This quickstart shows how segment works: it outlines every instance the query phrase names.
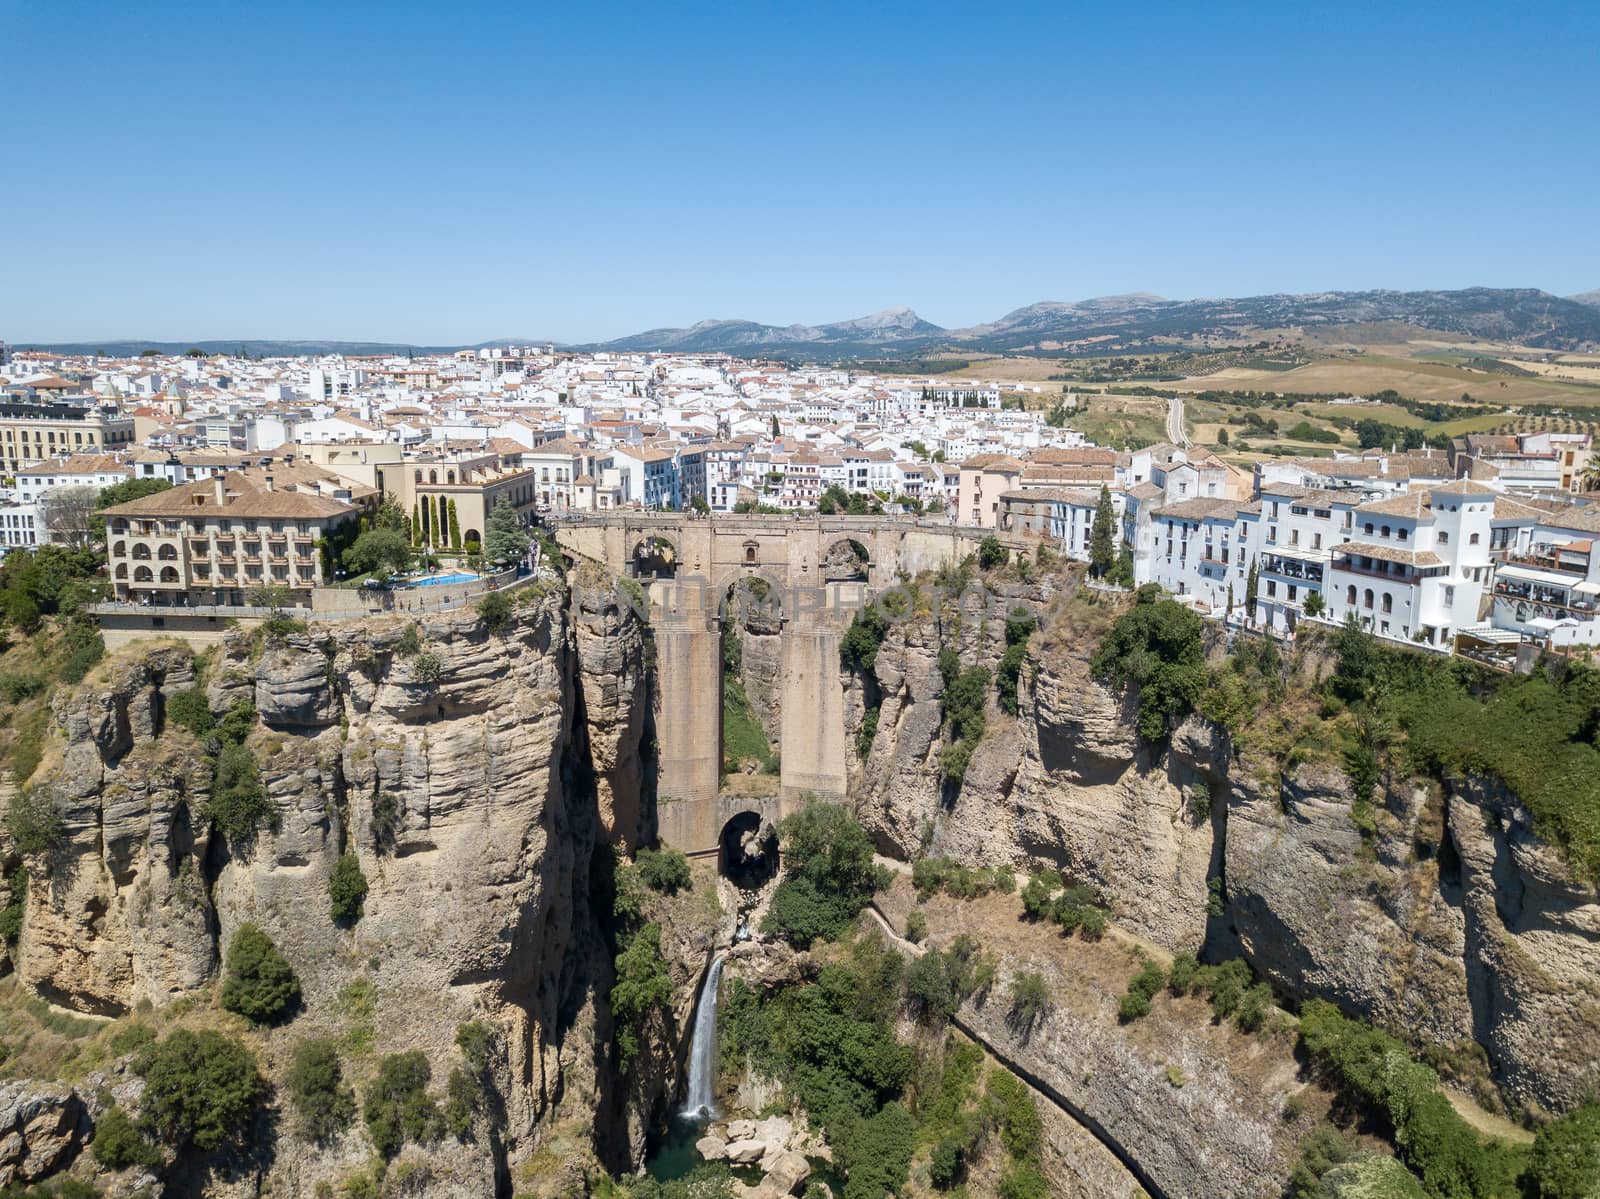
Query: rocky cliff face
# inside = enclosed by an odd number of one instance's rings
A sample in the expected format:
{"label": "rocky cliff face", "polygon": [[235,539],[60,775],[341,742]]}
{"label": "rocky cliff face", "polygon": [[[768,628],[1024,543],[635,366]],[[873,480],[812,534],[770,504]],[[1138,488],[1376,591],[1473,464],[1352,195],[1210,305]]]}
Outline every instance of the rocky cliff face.
{"label": "rocky cliff face", "polygon": [[[246,920],[262,926],[300,975],[306,1007],[292,1026],[296,1037],[341,1023],[340,991],[358,977],[376,986],[375,1052],[423,1048],[445,1075],[458,1022],[489,1019],[505,1041],[497,1082],[505,1110],[493,1152],[457,1144],[435,1150],[439,1194],[493,1195],[564,1102],[588,1114],[617,1112],[596,1029],[611,968],[598,914],[590,910],[591,863],[608,838],[630,846],[654,832],[641,801],[649,704],[640,626],[614,595],[567,610],[564,592],[525,595],[505,630],[492,634],[474,612],[319,626],[259,647],[236,634],[207,672],[206,693],[216,714],[249,699],[259,715],[248,739],[273,816],[248,845],[209,832],[210,766],[196,737],[166,720],[167,704],[196,681],[190,652],[163,645],[119,657],[56,706],[60,735],[32,783],[64,813],[65,841],[55,853],[28,861],[33,881],[15,970],[38,993],[73,1010],[118,1015],[145,1001],[161,1006],[211,985],[230,936]],[[327,880],[343,853],[355,855],[369,883],[363,918],[348,928],[331,920]],[[336,1174],[337,1156],[280,1152],[275,1168],[292,1195]]]}
{"label": "rocky cliff face", "polygon": [[1376,831],[1363,838],[1341,769],[1303,764],[1282,775],[1276,763],[1237,753],[1224,733],[1192,717],[1154,754],[1137,741],[1130,698],[1107,690],[1087,669],[1097,635],[1080,635],[1046,592],[1014,587],[1001,605],[1026,604],[1047,623],[1022,671],[1015,719],[990,706],[987,727],[958,791],[940,787],[942,685],[935,658],[942,642],[959,646],[964,661],[995,666],[1003,649],[1000,621],[970,612],[929,611],[890,627],[870,679],[845,673],[852,732],[872,701],[882,705],[871,753],[851,774],[859,815],[884,852],[906,859],[942,853],[968,865],[1052,866],[1098,888],[1121,925],[1170,949],[1243,955],[1287,996],[1330,998],[1347,1010],[1448,1050],[1476,1040],[1487,1052],[1494,1079],[1513,1103],[1565,1111],[1598,1085],[1600,1063],[1582,1047],[1600,1042],[1600,898],[1532,835],[1530,820],[1511,795],[1468,781],[1450,787],[1404,778],[1388,779],[1376,802]]}

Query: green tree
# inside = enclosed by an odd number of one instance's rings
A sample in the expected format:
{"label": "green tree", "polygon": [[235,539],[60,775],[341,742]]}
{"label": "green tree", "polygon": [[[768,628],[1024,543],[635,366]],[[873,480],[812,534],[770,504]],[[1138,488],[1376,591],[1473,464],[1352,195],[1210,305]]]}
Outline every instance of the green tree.
{"label": "green tree", "polygon": [[1104,578],[1115,567],[1117,555],[1117,540],[1115,532],[1115,515],[1109,488],[1103,485],[1101,490],[1091,531],[1090,546],[1091,569],[1096,578]]}
{"label": "green tree", "polygon": [[285,1083],[296,1114],[300,1134],[308,1140],[319,1143],[330,1141],[350,1125],[356,1114],[355,1094],[344,1078],[336,1042],[329,1037],[301,1041],[294,1049]]}
{"label": "green tree", "polygon": [[1009,557],[1009,550],[992,534],[984,537],[980,543],[978,558],[980,568],[986,571],[1004,565]]}
{"label": "green tree", "polygon": [[432,1074],[425,1055],[419,1049],[404,1053],[387,1055],[380,1060],[377,1078],[363,1101],[363,1117],[375,1150],[386,1159],[394,1157],[408,1140],[417,1143],[427,1143],[438,1139],[443,1130],[443,1121],[436,1104],[426,1090]]}
{"label": "green tree", "polygon": [[272,1023],[282,1019],[299,999],[300,985],[294,972],[264,931],[251,922],[239,927],[231,942],[227,958],[227,973],[221,995],[222,1006],[257,1023]]}
{"label": "green tree", "polygon": [[448,531],[449,545],[452,550],[461,550],[461,533],[455,500],[452,498],[447,501],[446,526]]}
{"label": "green tree", "polygon": [[121,1170],[136,1166],[151,1170],[163,1161],[160,1152],[143,1134],[137,1124],[122,1107],[114,1106],[107,1109],[95,1123],[92,1150],[96,1159],[110,1169]]}
{"label": "green tree", "polygon": [[1201,621],[1196,613],[1173,600],[1160,598],[1158,589],[1149,585],[1140,588],[1135,606],[1118,619],[1091,660],[1091,672],[1106,683],[1139,688],[1137,731],[1147,743],[1164,742],[1172,725],[1191,710],[1205,689],[1207,679],[1201,637]]}
{"label": "green tree", "polygon": [[709,505],[705,497],[697,494],[690,499],[689,505],[692,511],[700,515],[707,515],[710,511]]}
{"label": "green tree", "polygon": [[776,415],[772,415],[770,423],[770,436],[775,440],[779,438],[781,434],[779,419]]}
{"label": "green tree", "polygon": [[355,854],[347,852],[339,857],[330,875],[329,884],[331,914],[336,923],[349,924],[359,921],[364,911],[364,900],[368,892],[368,883]]}
{"label": "green tree", "polygon": [[1038,1020],[1050,1009],[1052,998],[1048,985],[1041,974],[1035,971],[1020,973],[1012,982],[1010,998],[1011,1002],[1007,1017],[1008,1021],[1026,1042]]}
{"label": "green tree", "polygon": [[488,518],[484,548],[486,560],[499,564],[509,565],[520,561],[529,549],[530,540],[515,510],[503,495],[496,503]]}
{"label": "green tree", "polygon": [[360,533],[352,544],[343,552],[343,563],[352,573],[397,573],[409,568],[413,557],[413,552],[403,532],[391,529],[377,528]]}
{"label": "green tree", "polygon": [[667,1007],[672,998],[672,984],[662,956],[659,924],[649,923],[633,935],[615,961],[616,981],[610,993],[610,1001],[615,1024],[620,1069],[626,1071],[642,1047],[647,1024],[652,1014]]}
{"label": "green tree", "polygon": [[209,1152],[246,1141],[266,1089],[252,1053],[239,1041],[215,1031],[179,1029],[141,1051],[132,1067],[146,1082],[141,1101],[141,1125],[150,1135],[179,1150],[188,1145]]}
{"label": "green tree", "polygon": [[1528,1167],[1527,1177],[1539,1199],[1589,1199],[1600,1194],[1600,1103],[1590,1102],[1541,1127],[1537,1133]]}
{"label": "green tree", "polygon": [[1257,599],[1259,587],[1259,576],[1257,559],[1252,557],[1248,568],[1245,592],[1246,622],[1251,625],[1255,624],[1257,609]]}
{"label": "green tree", "polygon": [[817,936],[832,939],[841,934],[862,909],[883,880],[874,864],[872,843],[863,829],[841,807],[816,802],[785,818],[779,825],[788,872],[776,891],[763,924],[763,931],[779,935],[798,947],[808,946]]}

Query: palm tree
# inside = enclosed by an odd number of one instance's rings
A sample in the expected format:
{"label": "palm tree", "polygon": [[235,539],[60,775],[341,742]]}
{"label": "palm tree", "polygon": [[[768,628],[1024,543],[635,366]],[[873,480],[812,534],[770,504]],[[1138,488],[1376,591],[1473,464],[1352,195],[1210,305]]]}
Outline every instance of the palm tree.
{"label": "palm tree", "polygon": [[1580,477],[1582,491],[1600,491],[1600,455],[1591,450],[1591,457]]}

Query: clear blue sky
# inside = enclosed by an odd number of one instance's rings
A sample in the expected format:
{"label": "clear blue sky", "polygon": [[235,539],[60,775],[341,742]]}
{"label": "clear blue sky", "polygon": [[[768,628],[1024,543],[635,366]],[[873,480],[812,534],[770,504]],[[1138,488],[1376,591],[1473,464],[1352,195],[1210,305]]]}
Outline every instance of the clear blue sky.
{"label": "clear blue sky", "polygon": [[1600,8],[1594,3],[942,3],[800,2],[586,4],[0,0],[0,339],[307,337],[462,342],[512,335],[586,340],[711,317],[821,323],[904,303],[946,327],[979,323],[1025,303],[1141,290],[1182,297],[1376,287],[1539,286],[1563,295],[1600,286]]}

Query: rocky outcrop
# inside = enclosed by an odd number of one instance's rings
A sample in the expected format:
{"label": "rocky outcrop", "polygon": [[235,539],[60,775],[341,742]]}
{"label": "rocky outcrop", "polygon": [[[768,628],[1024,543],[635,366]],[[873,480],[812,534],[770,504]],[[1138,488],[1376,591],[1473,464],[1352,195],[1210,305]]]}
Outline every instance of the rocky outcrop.
{"label": "rocky outcrop", "polygon": [[651,759],[653,738],[645,626],[621,593],[609,587],[575,586],[572,603],[577,664],[577,696],[588,760],[594,773],[601,834],[629,851],[654,838],[654,763]]}
{"label": "rocky outcrop", "polygon": [[781,736],[783,681],[783,669],[781,633],[783,616],[779,598],[767,580],[758,576],[744,579],[731,589],[727,601],[726,634],[736,645],[735,674],[744,688],[750,709],[773,748],[777,747]]}
{"label": "rocky outcrop", "polygon": [[[582,1094],[587,1122],[619,1108],[597,1056],[611,961],[589,903],[591,862],[605,837],[632,844],[650,831],[639,801],[648,705],[643,638],[634,616],[611,603],[568,615],[564,590],[524,592],[505,630],[492,634],[474,612],[332,624],[258,643],[244,633],[231,637],[208,671],[207,694],[214,713],[249,699],[261,717],[247,737],[272,818],[238,844],[210,832],[211,762],[201,741],[164,721],[165,702],[196,681],[192,656],[182,649],[137,647],[109,665],[109,682],[72,692],[57,705],[59,732],[34,783],[63,813],[64,841],[54,852],[31,859],[26,918],[15,964],[24,984],[74,1010],[118,1015],[145,1001],[161,1006],[211,983],[232,933],[246,920],[263,927],[299,974],[305,1003],[292,1035],[344,1027],[342,992],[357,977],[372,983],[376,1008],[367,1019],[377,1052],[423,1048],[442,1081],[455,1061],[454,1030],[464,1019],[486,1019],[500,1032],[494,1148],[443,1145],[424,1156],[438,1194],[491,1195],[515,1161],[533,1151],[556,1106]],[[341,854],[354,854],[369,884],[361,920],[337,925],[329,914],[328,877]],[[339,1155],[282,1152],[276,1168],[292,1173],[297,1194],[338,1179]]]}
{"label": "rocky outcrop", "polygon": [[1533,836],[1530,814],[1501,787],[1471,779],[1451,787],[1446,815],[1454,860],[1440,863],[1447,874],[1459,871],[1459,882],[1451,881],[1465,920],[1467,993],[1471,1006],[1474,1037],[1487,1048],[1503,1088],[1518,1100],[1558,1111],[1570,1110],[1600,1090],[1600,976],[1600,895],[1593,884],[1582,881],[1552,847]]}
{"label": "rocky outcrop", "polygon": [[74,1090],[56,1085],[22,1081],[0,1083],[0,1187],[32,1182],[47,1177],[71,1163],[91,1127],[85,1105]]}

